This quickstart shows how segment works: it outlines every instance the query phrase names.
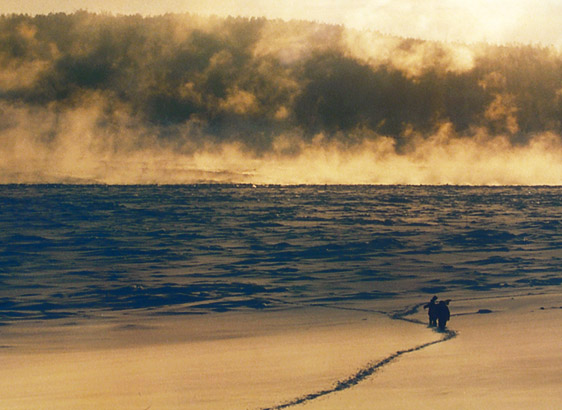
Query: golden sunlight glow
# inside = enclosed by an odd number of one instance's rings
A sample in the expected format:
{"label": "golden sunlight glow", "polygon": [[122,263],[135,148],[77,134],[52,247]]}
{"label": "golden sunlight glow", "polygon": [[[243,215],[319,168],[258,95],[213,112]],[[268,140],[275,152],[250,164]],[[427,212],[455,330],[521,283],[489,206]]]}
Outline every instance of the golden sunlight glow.
{"label": "golden sunlight glow", "polygon": [[165,0],[157,2],[147,2],[143,0],[57,0],[34,1],[4,0],[0,5],[0,13],[12,13],[45,14],[58,11],[71,12],[81,9],[96,12],[107,12],[119,14],[133,14],[154,15],[172,12],[176,13],[187,12],[209,15],[228,16],[262,16],[270,18],[299,19],[346,25],[353,28],[372,30],[403,36],[437,40],[472,42],[476,41],[542,43],[559,45],[562,40],[562,4],[554,0],[546,0],[539,2],[532,0],[511,1],[507,0],[431,0],[422,2],[417,0],[282,0],[273,2],[269,0],[244,0],[240,1],[224,0]]}
{"label": "golden sunlight glow", "polygon": [[[5,16],[2,36],[18,40],[16,48],[7,41],[0,50],[0,86],[8,97],[0,101],[0,183],[55,182],[95,182],[112,184],[216,182],[270,184],[385,184],[558,185],[562,182],[562,138],[560,78],[562,55],[555,47],[502,46],[418,40],[340,26],[298,21],[235,19],[174,14],[150,18],[103,15],[82,12],[64,16]],[[351,0],[346,8],[341,0],[324,1],[321,6],[308,0],[298,7],[292,0],[273,6],[263,0],[191,2],[189,10],[203,13],[238,14],[341,22],[364,28],[395,24],[392,30],[400,34],[433,38],[507,41],[531,32],[538,22],[525,21],[531,3],[525,0],[507,6],[507,2],[477,0],[469,4],[456,0],[419,2]],[[138,11],[160,14],[173,5],[181,12],[183,5],[170,1]],[[71,36],[51,29],[61,19],[74,24]],[[133,12],[137,2],[114,4],[113,12]],[[537,7],[539,17],[558,6],[547,2]],[[60,2],[62,8],[81,6],[81,2]],[[103,9],[107,4],[100,0],[89,8]]]}

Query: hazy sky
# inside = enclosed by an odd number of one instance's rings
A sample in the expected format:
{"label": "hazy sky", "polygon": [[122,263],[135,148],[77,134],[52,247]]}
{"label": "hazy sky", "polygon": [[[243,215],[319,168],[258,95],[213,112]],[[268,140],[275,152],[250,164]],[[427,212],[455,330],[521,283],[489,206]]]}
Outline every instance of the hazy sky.
{"label": "hazy sky", "polygon": [[346,0],[163,0],[156,1],[137,0],[1,0],[0,13],[20,13],[39,14],[57,11],[71,12],[81,9],[97,12],[103,11],[126,14],[160,14],[168,12],[189,12],[203,14],[259,16],[302,19],[344,24],[348,26],[364,29],[372,29],[388,33],[421,38],[470,42],[474,41],[538,43],[562,45],[562,1],[558,0]]}

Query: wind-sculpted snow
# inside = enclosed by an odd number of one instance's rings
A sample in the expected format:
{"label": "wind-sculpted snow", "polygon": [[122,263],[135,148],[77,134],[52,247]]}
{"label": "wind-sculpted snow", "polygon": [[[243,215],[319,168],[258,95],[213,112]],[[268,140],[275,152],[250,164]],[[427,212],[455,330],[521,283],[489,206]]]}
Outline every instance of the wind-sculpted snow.
{"label": "wind-sculpted snow", "polygon": [[468,45],[420,41],[308,22],[237,18],[205,18],[189,15],[167,15],[154,17],[101,15],[81,13],[0,17],[0,182],[188,183],[206,181],[271,183],[559,184],[562,167],[561,121],[562,57],[553,47]]}

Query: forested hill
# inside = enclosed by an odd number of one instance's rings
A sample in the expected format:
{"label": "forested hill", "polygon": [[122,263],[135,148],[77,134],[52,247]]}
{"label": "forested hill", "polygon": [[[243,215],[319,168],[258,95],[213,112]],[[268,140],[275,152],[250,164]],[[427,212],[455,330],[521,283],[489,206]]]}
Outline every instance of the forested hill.
{"label": "forested hill", "polygon": [[[241,18],[204,18],[188,15],[167,15],[155,17],[98,15],[78,11],[73,15],[57,14],[35,16],[11,15],[0,18],[0,99],[2,107],[40,107],[59,112],[94,103],[102,106],[99,120],[109,127],[123,125],[123,116],[159,130],[160,137],[171,139],[170,129],[188,125],[193,131],[190,135],[215,140],[239,140],[258,150],[267,150],[280,132],[297,132],[305,139],[321,133],[331,138],[358,139],[380,135],[393,136],[401,145],[413,130],[423,134],[448,121],[456,133],[468,136],[483,128],[491,134],[507,135],[513,143],[523,143],[534,133],[549,131],[560,133],[562,114],[562,56],[550,47],[446,44],[385,36],[374,32],[361,33],[336,26],[298,21],[288,22]],[[58,130],[44,130],[49,135]]]}

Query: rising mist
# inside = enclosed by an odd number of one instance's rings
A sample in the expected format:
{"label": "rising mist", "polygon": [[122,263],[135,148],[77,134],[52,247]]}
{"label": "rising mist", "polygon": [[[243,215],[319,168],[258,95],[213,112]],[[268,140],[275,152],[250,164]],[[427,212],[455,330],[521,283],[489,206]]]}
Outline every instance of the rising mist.
{"label": "rising mist", "polygon": [[13,15],[0,17],[0,183],[70,182],[139,183],[245,182],[249,183],[514,184],[562,184],[562,56],[555,48],[521,45],[455,44],[406,39],[311,22],[167,15],[155,17],[99,15],[81,12],[34,16]]}

